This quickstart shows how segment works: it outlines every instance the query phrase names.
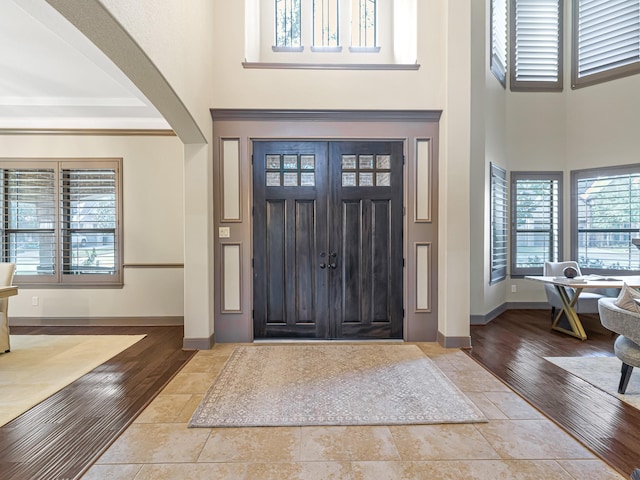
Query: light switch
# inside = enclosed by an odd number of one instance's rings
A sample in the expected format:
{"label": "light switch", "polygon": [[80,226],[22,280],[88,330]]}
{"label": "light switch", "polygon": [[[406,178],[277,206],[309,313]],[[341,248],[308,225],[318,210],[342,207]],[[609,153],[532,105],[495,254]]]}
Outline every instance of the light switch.
{"label": "light switch", "polygon": [[230,227],[219,227],[219,238],[229,238],[230,236]]}

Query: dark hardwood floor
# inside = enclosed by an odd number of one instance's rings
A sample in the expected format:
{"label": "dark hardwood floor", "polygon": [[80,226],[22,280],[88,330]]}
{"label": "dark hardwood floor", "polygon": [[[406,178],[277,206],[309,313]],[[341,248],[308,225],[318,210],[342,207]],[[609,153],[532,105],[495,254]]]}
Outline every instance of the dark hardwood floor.
{"label": "dark hardwood floor", "polygon": [[[4,480],[58,480],[78,478],[108,447],[194,354],[181,350],[183,333],[182,327],[13,327],[13,334],[147,334],[144,339],[11,422],[0,428],[0,477]],[[613,336],[600,325],[597,316],[581,316],[589,338],[585,342],[551,330],[549,312],[540,310],[510,310],[485,326],[472,326],[471,331],[473,348],[466,352],[597,455],[626,477],[640,464],[640,412],[548,362],[543,357],[558,356],[613,355]]]}
{"label": "dark hardwood floor", "polygon": [[563,370],[543,358],[547,356],[590,356],[613,355],[614,338],[610,332],[602,327],[597,315],[580,315],[589,339],[583,341],[550,329],[551,321],[548,310],[509,310],[485,326],[475,326],[471,327],[472,347],[467,353],[523,397],[531,404],[574,437],[595,454],[627,478],[635,468],[640,467],[640,411]]}
{"label": "dark hardwood floor", "polygon": [[183,328],[170,326],[154,327],[12,327],[12,334],[47,334],[51,335],[94,334],[147,334],[143,339],[7,424],[0,428],[0,478],[4,480],[66,480],[80,477],[196,352],[182,351]]}

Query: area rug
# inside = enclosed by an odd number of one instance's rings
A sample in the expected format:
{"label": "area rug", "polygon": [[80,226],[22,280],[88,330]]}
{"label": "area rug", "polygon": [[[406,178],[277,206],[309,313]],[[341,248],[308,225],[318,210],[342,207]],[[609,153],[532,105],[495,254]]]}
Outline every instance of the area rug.
{"label": "area rug", "polygon": [[349,344],[315,345],[242,346],[236,348],[189,421],[189,427],[303,426],[308,425],[385,425],[486,422],[484,415],[439,369],[416,345],[357,345]]}
{"label": "area rug", "polygon": [[142,339],[146,335],[10,335],[11,351],[0,355],[0,427],[82,376]]}
{"label": "area rug", "polygon": [[621,361],[616,357],[545,357],[545,359],[611,395],[616,397],[634,407],[640,409],[640,369],[634,369],[624,395],[617,392],[621,374]]}

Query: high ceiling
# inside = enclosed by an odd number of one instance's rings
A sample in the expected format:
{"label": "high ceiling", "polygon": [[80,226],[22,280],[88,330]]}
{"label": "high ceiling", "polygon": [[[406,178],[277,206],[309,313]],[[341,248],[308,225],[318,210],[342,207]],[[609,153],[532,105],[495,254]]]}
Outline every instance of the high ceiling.
{"label": "high ceiling", "polygon": [[139,90],[110,60],[65,19],[43,0],[0,0],[0,129],[170,129],[169,125]]}

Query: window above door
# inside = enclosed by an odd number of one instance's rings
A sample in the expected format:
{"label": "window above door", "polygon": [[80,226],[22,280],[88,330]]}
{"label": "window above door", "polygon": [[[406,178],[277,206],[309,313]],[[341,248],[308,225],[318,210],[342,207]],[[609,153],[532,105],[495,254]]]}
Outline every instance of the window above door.
{"label": "window above door", "polygon": [[245,0],[245,68],[315,68],[338,69],[417,69],[417,1],[411,0],[390,2],[377,0]]}

